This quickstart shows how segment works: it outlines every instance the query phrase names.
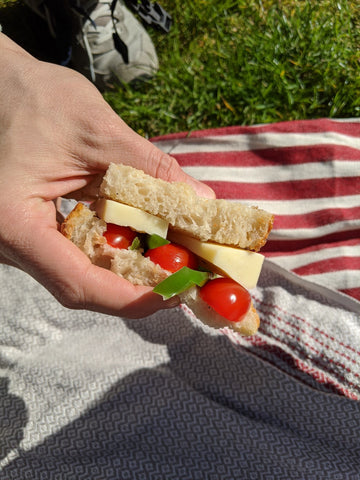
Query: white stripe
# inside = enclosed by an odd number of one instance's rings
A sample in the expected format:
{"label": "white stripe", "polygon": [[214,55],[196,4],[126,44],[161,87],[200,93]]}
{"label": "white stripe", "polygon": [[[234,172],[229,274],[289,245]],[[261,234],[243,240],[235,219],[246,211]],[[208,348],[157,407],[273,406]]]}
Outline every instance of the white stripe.
{"label": "white stripe", "polygon": [[360,219],[356,219],[354,220],[348,220],[329,224],[316,227],[308,228],[275,229],[272,230],[269,237],[273,240],[298,240],[305,239],[318,238],[332,233],[349,231],[355,229],[360,228]]}
{"label": "white stripe", "polygon": [[290,270],[314,263],[314,262],[326,260],[333,258],[346,257],[360,257],[360,245],[356,245],[352,246],[342,246],[313,251],[291,255],[283,255],[274,257],[270,257],[271,261],[272,261],[285,268]]}
{"label": "white stripe", "polygon": [[360,149],[360,138],[333,132],[305,133],[279,133],[267,132],[269,133],[247,134],[241,134],[210,136],[199,138],[171,139],[154,142],[155,145],[166,153],[177,154],[204,152],[216,153],[217,152],[246,151],[257,150],[267,148],[277,148],[303,146],[318,145],[328,145],[349,146]]}
{"label": "white stripe", "polygon": [[360,287],[360,272],[357,270],[345,270],[341,271],[331,272],[326,273],[309,275],[304,275],[303,277],[310,281],[321,284],[334,289],[338,290],[342,290],[352,288],[356,288]]}
{"label": "white stripe", "polygon": [[360,118],[333,118],[332,117],[331,122],[346,123],[360,123]]}
{"label": "white stripe", "polygon": [[350,161],[332,161],[330,162],[316,162],[306,165],[302,164],[290,165],[266,166],[249,167],[203,166],[194,166],[184,167],[186,173],[201,181],[216,181],[246,183],[258,183],[285,182],[293,180],[323,179],[328,178],[336,178],[360,176],[360,162]]}
{"label": "white stripe", "polygon": [[264,200],[260,199],[248,200],[243,200],[239,199],[239,201],[248,205],[255,205],[276,215],[301,215],[324,209],[334,208],[343,209],[358,207],[360,204],[360,195],[353,195],[349,196],[345,196],[303,199],[289,200]]}

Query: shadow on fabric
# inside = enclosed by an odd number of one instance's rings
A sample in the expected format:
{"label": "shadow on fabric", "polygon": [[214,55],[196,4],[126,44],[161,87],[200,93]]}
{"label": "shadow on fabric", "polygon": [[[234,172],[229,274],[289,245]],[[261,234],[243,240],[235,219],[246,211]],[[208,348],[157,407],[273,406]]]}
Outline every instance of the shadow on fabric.
{"label": "shadow on fabric", "polygon": [[113,385],[94,406],[39,445],[23,453],[3,470],[0,479],[26,479],[30,473],[33,480],[48,479],[126,480],[216,479],[228,480],[261,478],[287,480],[326,478],[358,479],[360,468],[360,404],[338,396],[325,394],[300,383],[240,348],[229,348],[229,340],[224,336],[204,334],[200,329],[178,324],[182,334],[172,340],[164,329],[159,328],[158,321],[150,319],[146,322],[127,321],[127,325],[148,342],[167,343],[170,361],[153,368],[142,368],[128,375]]}
{"label": "shadow on fabric", "polygon": [[17,449],[23,438],[23,432],[28,420],[28,415],[24,401],[19,397],[10,393],[9,392],[9,380],[5,377],[0,377],[0,417],[1,421],[0,426],[0,461],[8,455],[10,451]]}

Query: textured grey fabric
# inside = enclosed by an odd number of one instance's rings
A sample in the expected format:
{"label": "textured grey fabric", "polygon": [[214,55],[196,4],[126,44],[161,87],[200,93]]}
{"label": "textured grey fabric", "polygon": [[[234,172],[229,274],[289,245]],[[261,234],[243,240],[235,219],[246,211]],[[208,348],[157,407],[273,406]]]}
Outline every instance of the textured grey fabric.
{"label": "textured grey fabric", "polygon": [[[359,391],[359,372],[355,360],[359,354],[359,303],[333,292],[310,285],[266,261],[260,283],[254,294],[264,325],[253,341],[203,327],[182,309],[162,312],[142,320],[127,320],[81,311],[70,311],[59,305],[46,290],[25,274],[7,266],[0,266],[1,299],[0,365],[1,479],[202,479],[360,479],[360,403],[355,400]],[[300,314],[311,329],[312,342],[304,335],[294,339],[305,326],[294,321],[294,313]],[[341,370],[336,354],[340,342],[350,361]],[[332,370],[331,362],[319,363],[325,355],[334,358],[338,369]],[[328,345],[314,356],[313,348],[318,340]],[[283,322],[289,324],[286,336]],[[306,361],[308,368],[298,367]],[[293,352],[288,339],[293,339]]]}

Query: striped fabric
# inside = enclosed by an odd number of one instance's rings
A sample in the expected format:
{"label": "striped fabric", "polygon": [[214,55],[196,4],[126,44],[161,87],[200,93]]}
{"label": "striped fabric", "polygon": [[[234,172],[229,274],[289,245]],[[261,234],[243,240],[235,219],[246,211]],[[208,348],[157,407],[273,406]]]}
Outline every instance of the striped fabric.
{"label": "striped fabric", "polygon": [[281,266],[309,280],[339,291],[360,300],[360,123],[354,119],[345,121],[322,119],[321,120],[288,122],[250,127],[234,127],[177,134],[154,138],[153,142],[164,151],[173,155],[189,174],[209,184],[215,191],[218,197],[257,205],[275,214],[274,228],[262,253]]}

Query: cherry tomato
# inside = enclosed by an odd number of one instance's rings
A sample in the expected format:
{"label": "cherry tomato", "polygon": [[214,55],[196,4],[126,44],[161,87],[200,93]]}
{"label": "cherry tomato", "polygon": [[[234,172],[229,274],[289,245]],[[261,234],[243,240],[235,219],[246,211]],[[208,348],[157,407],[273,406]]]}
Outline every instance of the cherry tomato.
{"label": "cherry tomato", "polygon": [[197,259],[195,255],[189,250],[185,247],[172,243],[171,243],[148,250],[145,254],[145,257],[147,257],[155,263],[159,265],[163,269],[173,273],[179,270],[183,267],[186,266],[192,269],[197,269]]}
{"label": "cherry tomato", "polygon": [[209,281],[200,289],[200,297],[219,314],[231,322],[237,322],[241,320],[244,315],[248,312],[251,304],[251,298],[249,292],[239,284],[230,278],[216,278]]}
{"label": "cherry tomato", "polygon": [[130,246],[138,234],[129,227],[121,226],[115,224],[109,223],[107,225],[107,229],[103,234],[107,241],[107,243],[113,247],[121,249],[126,249]]}

